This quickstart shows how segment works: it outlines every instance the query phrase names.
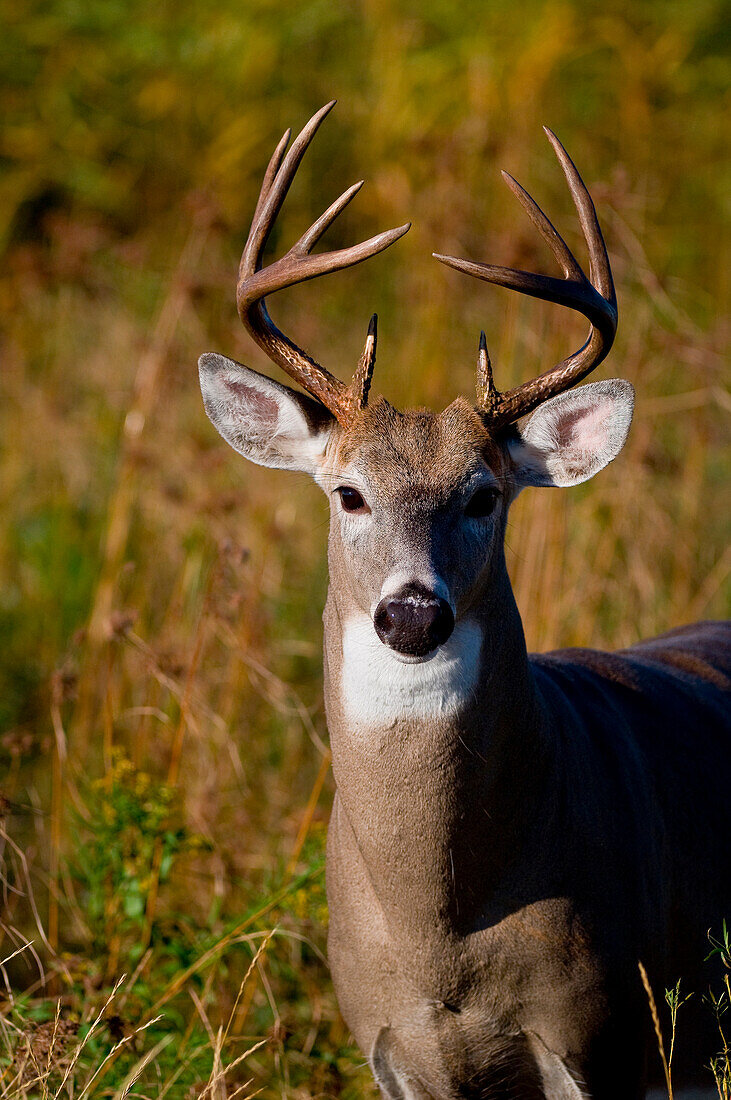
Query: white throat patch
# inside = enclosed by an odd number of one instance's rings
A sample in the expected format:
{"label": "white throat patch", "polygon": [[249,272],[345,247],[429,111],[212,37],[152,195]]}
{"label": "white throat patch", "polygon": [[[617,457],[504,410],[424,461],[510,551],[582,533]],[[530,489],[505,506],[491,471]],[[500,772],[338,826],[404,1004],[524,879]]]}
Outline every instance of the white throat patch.
{"label": "white throat patch", "polygon": [[428,660],[411,663],[400,658],[379,639],[369,616],[363,614],[351,619],[345,625],[343,635],[342,699],[346,718],[357,725],[388,726],[403,718],[425,719],[454,716],[472,697],[478,677],[482,632],[477,623],[469,621],[458,622],[450,638]]}

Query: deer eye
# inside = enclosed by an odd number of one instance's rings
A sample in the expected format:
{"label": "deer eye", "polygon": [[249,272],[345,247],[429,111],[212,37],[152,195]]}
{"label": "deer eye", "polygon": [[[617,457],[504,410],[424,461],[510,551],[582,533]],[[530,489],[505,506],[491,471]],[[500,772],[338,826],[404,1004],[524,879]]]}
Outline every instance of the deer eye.
{"label": "deer eye", "polygon": [[349,513],[368,513],[370,510],[363,497],[356,489],[346,486],[337,488],[336,492],[340,495],[343,510]]}
{"label": "deer eye", "polygon": [[494,509],[499,495],[497,489],[490,487],[482,487],[475,492],[468,503],[465,509],[465,515],[470,518],[484,518],[490,515]]}

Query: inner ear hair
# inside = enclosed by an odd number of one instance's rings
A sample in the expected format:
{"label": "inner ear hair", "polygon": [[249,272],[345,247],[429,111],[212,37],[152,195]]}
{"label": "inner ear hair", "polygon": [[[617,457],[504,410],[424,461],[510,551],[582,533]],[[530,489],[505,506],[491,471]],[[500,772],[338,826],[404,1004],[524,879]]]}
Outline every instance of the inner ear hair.
{"label": "inner ear hair", "polygon": [[518,489],[528,485],[562,487],[572,486],[587,480],[613,460],[624,445],[631,422],[634,403],[634,390],[630,383],[621,379],[611,379],[588,384],[560,394],[548,400],[536,410],[526,425],[509,436],[506,441],[513,463]]}
{"label": "inner ear hair", "polygon": [[334,420],[333,415],[316,400],[279,383],[223,356],[212,353],[201,357],[199,364],[201,385],[205,407],[211,421],[226,441],[243,456],[258,464],[275,468],[294,469],[314,475],[318,472]]}

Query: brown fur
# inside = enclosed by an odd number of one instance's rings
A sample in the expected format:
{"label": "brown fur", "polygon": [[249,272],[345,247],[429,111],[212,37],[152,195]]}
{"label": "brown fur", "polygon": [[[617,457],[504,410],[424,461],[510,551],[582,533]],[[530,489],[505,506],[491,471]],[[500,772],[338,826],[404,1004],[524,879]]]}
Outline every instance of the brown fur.
{"label": "brown fur", "polygon": [[338,433],[333,442],[333,460],[337,467],[344,468],[356,461],[365,469],[378,469],[377,485],[389,485],[419,482],[423,489],[434,494],[437,499],[447,499],[464,480],[466,471],[479,454],[496,474],[503,477],[507,466],[504,453],[491,434],[481,416],[468,401],[460,397],[437,415],[426,409],[399,411],[381,396],[362,411],[350,430]]}
{"label": "brown fur", "polygon": [[[421,410],[400,413],[380,398],[342,431],[315,402],[213,353],[201,358],[201,380],[207,411],[226,439],[241,453],[261,464],[309,470],[331,499],[330,584],[324,618],[325,697],[337,788],[328,838],[329,955],[341,1009],[389,1100],[579,1100],[640,1100],[654,1043],[637,963],[641,959],[657,992],[682,979],[689,990],[705,987],[706,932],[731,916],[731,719],[730,710],[731,640],[725,624],[698,624],[612,655],[578,648],[529,658],[503,557],[508,506],[523,484],[570,484],[590,476],[617,455],[630,423],[633,391],[619,379],[592,384],[542,405],[525,428],[492,436],[479,413],[460,398],[438,415]],[[456,625],[420,662],[406,663],[375,631],[377,607],[386,610],[395,592],[406,619],[413,591],[447,606]],[[710,1056],[712,1016],[698,998],[685,1007],[674,1069],[679,1083],[686,1063],[698,1072]],[[350,513],[339,491],[347,486],[363,499]]]}
{"label": "brown fur", "polygon": [[[697,986],[706,930],[731,913],[731,867],[728,855],[731,734],[728,728],[729,654],[727,629],[705,623],[614,655],[580,649],[529,659],[501,550],[507,508],[502,509],[483,559],[468,577],[445,515],[469,472],[485,461],[511,497],[511,464],[506,450],[489,435],[476,412],[460,399],[442,413],[399,412],[380,400],[333,447],[327,463],[335,482],[337,471],[361,470],[380,525],[361,560],[344,543],[335,513],[330,538],[331,583],[325,615],[326,699],[337,789],[329,836],[330,961],[343,1014],[377,1071],[384,1057],[392,1058],[380,1079],[386,1096],[398,1097],[393,1081],[406,1081],[405,1100],[504,1099],[582,1095],[598,1100],[638,1099],[644,1094],[647,1009],[636,960],[647,965],[657,990],[681,977]],[[385,728],[352,729],[343,711],[341,674],[343,626],[368,608],[386,571],[410,554],[426,556],[458,590],[460,614],[477,619],[483,632],[480,688],[457,718],[403,719]],[[543,1092],[541,1056],[569,1070],[575,1093]],[[380,1055],[375,1043],[382,1032],[389,1039]],[[698,1069],[703,1061],[700,1045],[691,1053]]]}

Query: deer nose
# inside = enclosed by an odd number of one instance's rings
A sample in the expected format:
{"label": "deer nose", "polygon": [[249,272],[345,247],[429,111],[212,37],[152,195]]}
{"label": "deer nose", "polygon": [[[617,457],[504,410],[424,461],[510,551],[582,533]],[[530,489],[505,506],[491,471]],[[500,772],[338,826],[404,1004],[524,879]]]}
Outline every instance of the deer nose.
{"label": "deer nose", "polygon": [[399,653],[410,656],[423,657],[444,643],[450,636],[454,628],[454,615],[448,602],[427,589],[417,585],[408,585],[398,592],[384,597],[377,606],[374,616],[374,627],[381,641]]}

